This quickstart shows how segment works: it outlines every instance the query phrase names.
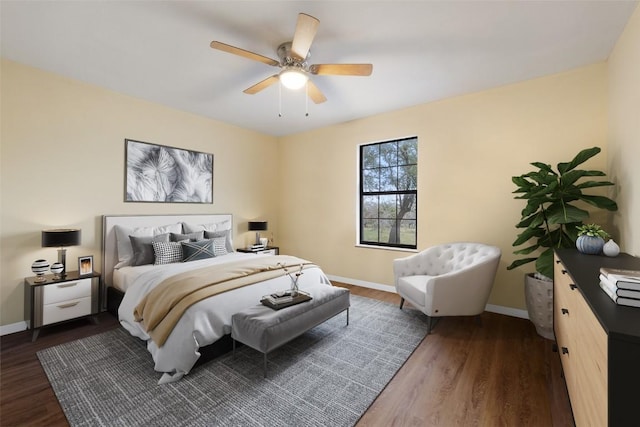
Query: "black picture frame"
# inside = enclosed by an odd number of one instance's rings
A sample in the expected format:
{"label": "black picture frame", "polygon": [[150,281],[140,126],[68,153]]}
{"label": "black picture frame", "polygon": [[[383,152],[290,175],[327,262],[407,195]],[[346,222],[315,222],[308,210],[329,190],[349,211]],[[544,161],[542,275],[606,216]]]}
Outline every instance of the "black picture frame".
{"label": "black picture frame", "polygon": [[129,139],[125,139],[125,179],[124,202],[183,203],[213,204],[213,154],[189,150]]}
{"label": "black picture frame", "polygon": [[93,263],[93,255],[84,256],[78,257],[78,272],[79,276],[88,276],[94,274]]}

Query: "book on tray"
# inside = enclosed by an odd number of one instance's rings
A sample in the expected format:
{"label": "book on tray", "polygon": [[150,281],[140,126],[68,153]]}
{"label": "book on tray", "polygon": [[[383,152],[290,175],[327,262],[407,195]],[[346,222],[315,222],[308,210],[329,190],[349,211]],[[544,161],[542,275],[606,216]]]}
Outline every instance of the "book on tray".
{"label": "book on tray", "polygon": [[616,304],[636,307],[640,307],[640,290],[627,289],[618,287],[617,282],[612,280],[611,276],[600,273],[600,286],[603,290]]}
{"label": "book on tray", "polygon": [[298,291],[297,295],[293,296],[290,291],[281,291],[283,292],[278,292],[268,295],[263,296],[260,301],[264,305],[277,310],[283,308],[298,304],[312,299],[310,294],[302,291]]}

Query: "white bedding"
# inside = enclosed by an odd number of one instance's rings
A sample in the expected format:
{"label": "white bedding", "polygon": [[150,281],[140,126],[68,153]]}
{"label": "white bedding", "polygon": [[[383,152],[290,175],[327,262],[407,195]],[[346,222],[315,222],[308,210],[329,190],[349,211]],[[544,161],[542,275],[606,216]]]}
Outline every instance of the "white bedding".
{"label": "white bedding", "polygon": [[[193,305],[187,310],[162,347],[158,347],[133,317],[133,310],[144,295],[165,279],[173,275],[190,269],[264,255],[245,253],[231,253],[226,255],[198,261],[152,266],[126,267],[120,276],[126,287],[126,292],[119,309],[120,324],[133,335],[147,341],[147,347],[155,363],[155,370],[164,373],[159,383],[176,381],[189,372],[199,357],[198,348],[211,344],[230,332],[231,328],[231,315],[243,309],[258,304],[261,296],[290,288],[291,282],[288,276],[284,275],[278,278],[243,287],[208,298]],[[319,267],[305,269],[298,282],[301,290],[312,288],[320,283],[330,285],[330,282]]]}

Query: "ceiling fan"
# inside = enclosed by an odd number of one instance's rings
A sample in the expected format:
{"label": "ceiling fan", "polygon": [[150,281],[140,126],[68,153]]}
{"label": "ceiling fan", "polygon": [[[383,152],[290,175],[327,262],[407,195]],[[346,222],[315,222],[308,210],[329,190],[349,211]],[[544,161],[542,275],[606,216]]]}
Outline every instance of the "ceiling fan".
{"label": "ceiling fan", "polygon": [[299,13],[293,41],[280,44],[276,50],[279,61],[259,54],[236,47],[217,41],[212,41],[210,45],[212,48],[264,63],[268,65],[281,68],[279,72],[267,78],[244,90],[248,94],[255,94],[279,81],[286,87],[292,89],[298,89],[307,85],[307,93],[314,103],[318,104],[326,101],[326,98],[314,83],[309,79],[309,75],[335,75],[368,76],[372,74],[373,64],[307,64],[310,57],[310,47],[316,34],[320,21],[316,18],[306,14]]}

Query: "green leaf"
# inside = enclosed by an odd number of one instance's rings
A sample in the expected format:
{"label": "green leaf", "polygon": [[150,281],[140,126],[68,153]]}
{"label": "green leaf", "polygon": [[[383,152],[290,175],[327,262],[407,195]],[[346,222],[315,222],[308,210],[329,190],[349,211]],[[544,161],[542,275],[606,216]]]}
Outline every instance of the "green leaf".
{"label": "green leaf", "polygon": [[592,147],[594,148],[585,149],[579,152],[570,163],[558,163],[557,168],[561,175],[562,175],[569,171],[574,169],[578,166],[597,154],[602,150],[598,147]]}
{"label": "green leaf", "polygon": [[531,253],[540,247],[539,243],[526,248],[515,251],[512,253],[519,255],[526,255]]}
{"label": "green leaf", "polygon": [[524,258],[526,259],[521,259],[513,261],[507,268],[507,270],[511,270],[525,264],[536,261],[538,259],[536,258]]}
{"label": "green leaf", "polygon": [[548,207],[547,212],[547,219],[550,224],[563,224],[577,222],[581,222],[589,217],[589,213],[585,210],[576,207],[572,205],[559,202],[555,202]]}
{"label": "green leaf", "polygon": [[530,239],[536,237],[540,237],[544,235],[545,231],[540,228],[527,228],[521,233],[517,237],[512,246],[517,246],[528,241]]}
{"label": "green leaf", "polygon": [[602,196],[583,195],[580,199],[590,204],[599,208],[606,209],[610,211],[617,211],[618,207],[616,202],[609,198]]}
{"label": "green leaf", "polygon": [[553,249],[549,248],[542,253],[538,258],[535,263],[536,267],[536,271],[537,271],[541,274],[550,278],[553,278]]}
{"label": "green leaf", "polygon": [[555,171],[552,170],[551,165],[539,162],[534,162],[529,164],[537,167],[542,171],[548,172],[550,174],[557,175]]}
{"label": "green leaf", "polygon": [[576,185],[576,187],[581,189],[605,186],[611,186],[616,185],[612,182],[608,181],[586,181]]}

